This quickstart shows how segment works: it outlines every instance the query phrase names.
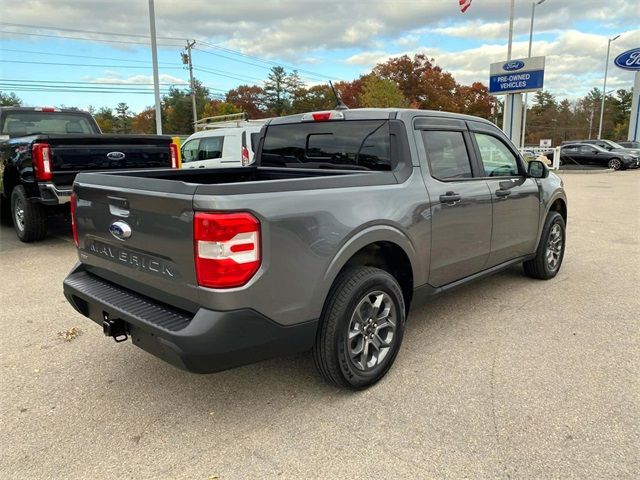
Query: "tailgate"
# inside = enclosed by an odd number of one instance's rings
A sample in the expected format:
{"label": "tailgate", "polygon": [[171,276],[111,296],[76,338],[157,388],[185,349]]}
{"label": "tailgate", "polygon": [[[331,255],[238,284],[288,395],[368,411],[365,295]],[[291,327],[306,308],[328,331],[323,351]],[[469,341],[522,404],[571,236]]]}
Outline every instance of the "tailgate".
{"label": "tailgate", "polygon": [[71,185],[76,174],[83,171],[117,170],[155,168],[171,168],[171,162],[169,146],[171,142],[171,137],[147,135],[69,135],[62,137],[49,137],[48,142],[51,147],[53,179],[57,185]]}
{"label": "tailgate", "polygon": [[[198,302],[198,294],[194,263],[192,198],[197,186],[176,181],[95,174],[87,175],[79,174],[74,185],[76,197],[76,221],[79,238],[79,256],[90,272],[139,293],[186,310],[196,310]],[[139,187],[140,180],[144,180],[144,190]]]}

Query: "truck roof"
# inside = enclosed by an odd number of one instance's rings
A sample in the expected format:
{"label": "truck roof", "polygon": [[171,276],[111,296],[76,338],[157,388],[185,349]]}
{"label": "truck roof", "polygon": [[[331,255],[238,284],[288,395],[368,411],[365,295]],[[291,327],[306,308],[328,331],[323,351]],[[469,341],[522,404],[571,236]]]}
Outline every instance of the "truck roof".
{"label": "truck roof", "polygon": [[[358,108],[338,111],[344,115],[344,120],[381,120],[393,118],[406,119],[410,119],[416,116],[436,117],[479,122],[495,126],[494,124],[484,118],[458,113],[430,110],[395,108]],[[272,119],[267,123],[273,125],[282,124],[297,123],[303,121],[303,116],[309,114],[296,114]]]}
{"label": "truck roof", "polygon": [[77,113],[90,115],[90,112],[73,107],[68,108],[48,107],[35,107],[13,106],[2,106],[0,109],[1,112],[10,112],[23,111],[27,112],[32,111],[50,112],[61,113]]}

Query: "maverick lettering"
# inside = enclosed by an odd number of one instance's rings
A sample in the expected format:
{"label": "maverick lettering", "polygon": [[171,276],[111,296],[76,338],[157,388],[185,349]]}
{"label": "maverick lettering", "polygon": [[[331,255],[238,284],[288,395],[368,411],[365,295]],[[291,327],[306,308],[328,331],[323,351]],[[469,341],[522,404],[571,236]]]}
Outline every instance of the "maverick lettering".
{"label": "maverick lettering", "polygon": [[140,270],[145,270],[173,278],[176,277],[176,273],[172,267],[167,265],[163,262],[152,258],[127,251],[96,242],[91,244],[89,248],[91,252],[99,256],[105,257],[114,261],[125,264],[130,267]]}

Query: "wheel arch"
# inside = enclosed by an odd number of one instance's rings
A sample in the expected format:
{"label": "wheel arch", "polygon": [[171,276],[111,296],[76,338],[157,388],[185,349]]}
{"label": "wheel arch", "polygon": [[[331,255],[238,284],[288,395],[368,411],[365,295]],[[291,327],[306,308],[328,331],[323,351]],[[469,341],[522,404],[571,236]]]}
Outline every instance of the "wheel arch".
{"label": "wheel arch", "polygon": [[407,311],[411,302],[414,285],[419,285],[415,266],[417,258],[416,252],[407,236],[395,227],[385,225],[366,229],[353,236],[340,250],[329,266],[324,276],[322,297],[325,302],[331,288],[339,274],[346,268],[357,265],[376,267],[386,271],[394,277],[401,287],[405,300]]}

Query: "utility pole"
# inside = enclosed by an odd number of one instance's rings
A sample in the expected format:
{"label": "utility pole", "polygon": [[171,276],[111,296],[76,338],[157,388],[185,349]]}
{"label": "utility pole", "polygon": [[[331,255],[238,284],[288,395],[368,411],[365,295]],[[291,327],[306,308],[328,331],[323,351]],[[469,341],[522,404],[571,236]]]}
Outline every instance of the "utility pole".
{"label": "utility pole", "polygon": [[155,21],[154,0],[149,0],[150,33],[151,41],[154,86],[155,106],[156,134],[161,135],[162,133],[161,104],[160,100],[157,50],[156,34]]}
{"label": "utility pole", "polygon": [[185,49],[186,53],[182,53],[183,64],[188,65],[189,72],[190,78],[190,85],[192,105],[193,121],[194,132],[195,132],[197,119],[196,101],[195,86],[193,74],[192,57],[192,48],[197,42],[194,40],[190,42],[188,40]]}

